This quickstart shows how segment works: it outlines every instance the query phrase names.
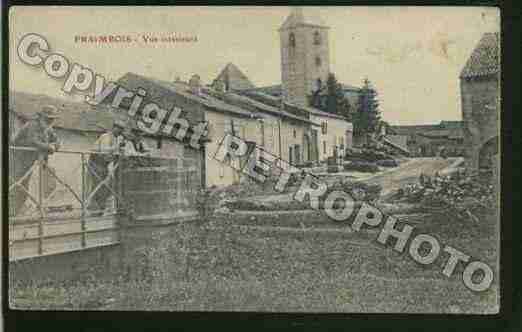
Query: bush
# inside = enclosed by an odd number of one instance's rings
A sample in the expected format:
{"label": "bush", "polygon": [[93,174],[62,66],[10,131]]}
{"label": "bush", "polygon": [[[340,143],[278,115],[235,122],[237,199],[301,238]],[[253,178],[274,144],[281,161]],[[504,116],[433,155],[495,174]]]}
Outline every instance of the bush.
{"label": "bush", "polygon": [[338,173],[339,171],[339,167],[336,165],[329,165],[327,169],[327,172],[330,173]]}
{"label": "bush", "polygon": [[349,171],[367,172],[372,173],[378,172],[379,170],[378,166],[374,163],[362,162],[352,162],[344,164],[344,170]]}
{"label": "bush", "polygon": [[385,159],[383,160],[379,160],[376,162],[378,166],[387,167],[397,167],[398,165],[397,161],[393,159]]}
{"label": "bush", "polygon": [[392,159],[391,155],[386,149],[382,148],[366,148],[360,149],[348,148],[345,155],[344,160],[361,160],[367,162],[374,162],[382,160]]}
{"label": "bush", "polygon": [[266,211],[270,210],[270,206],[258,202],[246,200],[237,200],[233,201],[225,202],[224,206],[228,208],[228,209],[232,211],[237,210],[258,211]]}
{"label": "bush", "polygon": [[365,202],[373,201],[379,198],[382,190],[382,186],[375,184],[368,184],[363,182],[355,181],[350,181],[342,183],[338,183],[328,188],[324,196],[325,198],[330,192],[337,191],[342,191],[347,193],[356,201],[367,201]]}
{"label": "bush", "polygon": [[344,159],[346,160],[357,159],[361,159],[363,156],[362,150],[361,149],[353,148],[346,148],[345,153]]}

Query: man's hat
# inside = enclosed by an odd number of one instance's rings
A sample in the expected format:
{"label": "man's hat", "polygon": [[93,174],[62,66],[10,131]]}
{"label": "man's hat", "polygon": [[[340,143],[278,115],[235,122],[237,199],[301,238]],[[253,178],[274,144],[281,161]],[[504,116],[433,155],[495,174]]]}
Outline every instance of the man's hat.
{"label": "man's hat", "polygon": [[128,125],[123,121],[119,119],[116,119],[113,124],[113,127],[119,127],[123,129]]}
{"label": "man's hat", "polygon": [[50,119],[54,119],[59,117],[59,113],[56,107],[52,105],[45,105],[45,107],[44,105],[39,113],[38,111],[38,116],[41,116]]}

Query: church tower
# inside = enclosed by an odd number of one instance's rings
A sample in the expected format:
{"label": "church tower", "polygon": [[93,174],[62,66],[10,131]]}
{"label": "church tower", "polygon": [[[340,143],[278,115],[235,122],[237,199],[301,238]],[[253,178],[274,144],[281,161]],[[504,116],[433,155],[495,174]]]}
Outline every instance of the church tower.
{"label": "church tower", "polygon": [[[287,100],[302,106],[308,106],[308,96],[312,94],[317,88],[319,82],[325,86],[329,71],[329,51],[328,32],[329,28],[317,18],[305,14],[303,8],[294,8],[279,30],[280,37],[281,57],[282,87],[283,97]],[[308,8],[307,11],[312,11],[312,8]]]}

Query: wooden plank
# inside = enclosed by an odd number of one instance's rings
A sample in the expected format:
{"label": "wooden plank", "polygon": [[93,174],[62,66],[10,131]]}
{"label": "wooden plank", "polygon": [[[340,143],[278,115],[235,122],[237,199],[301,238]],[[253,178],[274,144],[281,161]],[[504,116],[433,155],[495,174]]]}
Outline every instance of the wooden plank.
{"label": "wooden plank", "polygon": [[46,254],[59,253],[75,250],[82,249],[82,234],[75,234],[73,235],[66,235],[59,237],[50,238],[46,238],[42,239],[43,249],[42,253]]}
{"label": "wooden plank", "polygon": [[22,239],[33,238],[37,238],[38,236],[38,224],[28,224],[26,225],[16,225],[18,226],[9,225],[9,241],[22,240]]}
{"label": "wooden plank", "polygon": [[159,214],[140,216],[136,217],[137,222],[138,221],[155,220],[162,220],[167,219],[171,220],[182,219],[189,217],[193,217],[198,215],[198,211],[194,210],[188,210],[186,211],[178,212],[174,212]]}
{"label": "wooden plank", "polygon": [[[46,221],[43,226],[43,237],[65,235],[75,233],[82,233],[81,219],[77,219],[66,222],[60,222]],[[14,241],[29,239],[37,239],[39,235],[39,225],[35,222],[34,224],[10,225],[9,240]],[[86,227],[85,231],[96,231],[106,229],[111,229],[117,227],[116,216],[104,216],[106,217],[90,218],[86,220]]]}
{"label": "wooden plank", "polygon": [[161,166],[159,167],[137,167],[123,170],[123,173],[145,172],[160,172],[177,173],[181,173],[192,172],[196,171],[196,167],[194,166],[190,166],[186,168],[180,169],[173,168],[173,166]]}
{"label": "wooden plank", "polygon": [[105,245],[111,243],[115,243],[119,241],[118,230],[106,230],[108,231],[104,231],[93,233],[86,233],[86,243],[87,247],[93,247]]}
{"label": "wooden plank", "polygon": [[94,220],[90,219],[87,219],[86,224],[86,231],[90,231],[108,229],[112,229],[118,227],[116,218],[113,215],[113,217],[101,219]]}
{"label": "wooden plank", "polygon": [[82,228],[80,220],[72,220],[68,222],[58,222],[54,223],[50,222],[45,223],[44,226],[43,236],[50,236],[64,234],[81,232]]}
{"label": "wooden plank", "polygon": [[19,259],[25,258],[34,257],[38,256],[39,242],[37,238],[33,240],[29,240],[22,242],[18,242],[12,243],[9,247],[9,261],[13,261]]}
{"label": "wooden plank", "polygon": [[[167,189],[166,189],[164,190],[128,190],[124,193],[129,194],[149,195],[158,194],[163,194],[161,193],[170,194],[175,194],[181,191],[177,190]],[[182,192],[190,192],[187,190],[183,191],[180,192],[184,193]]]}

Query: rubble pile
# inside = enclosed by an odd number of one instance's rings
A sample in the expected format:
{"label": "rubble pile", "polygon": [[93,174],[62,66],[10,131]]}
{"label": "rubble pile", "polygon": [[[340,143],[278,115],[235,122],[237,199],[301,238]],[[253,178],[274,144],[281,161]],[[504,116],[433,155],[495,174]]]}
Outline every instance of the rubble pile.
{"label": "rubble pile", "polygon": [[359,149],[355,148],[350,148],[346,149],[345,160],[349,161],[353,161],[376,162],[382,160],[394,160],[395,154],[393,151],[389,151],[386,147],[372,146],[367,146]]}
{"label": "rubble pile", "polygon": [[340,191],[348,193],[355,201],[364,202],[374,202],[378,200],[381,194],[382,190],[382,186],[378,184],[369,184],[362,181],[356,181],[344,179],[330,186],[322,197],[327,197],[331,192],[336,191]]}
{"label": "rubble pile", "polygon": [[362,172],[375,173],[379,171],[379,167],[374,163],[365,162],[361,161],[351,161],[353,162],[345,163],[343,166],[344,170],[347,171],[353,171]]}
{"label": "rubble pile", "polygon": [[443,211],[454,214],[460,218],[470,219],[474,221],[478,221],[477,214],[481,214],[489,211],[494,211],[497,204],[496,192],[492,183],[492,177],[487,174],[465,170],[460,170],[448,175],[444,176],[437,174],[431,177],[424,174],[420,175],[418,183],[409,184],[404,187],[399,189],[396,194],[392,197],[392,201],[397,203],[402,202],[418,204],[426,210],[437,211]]}

